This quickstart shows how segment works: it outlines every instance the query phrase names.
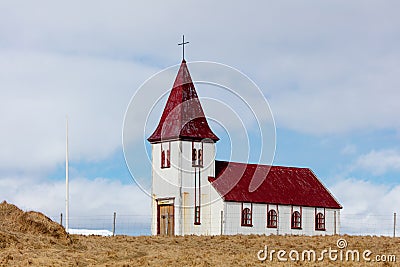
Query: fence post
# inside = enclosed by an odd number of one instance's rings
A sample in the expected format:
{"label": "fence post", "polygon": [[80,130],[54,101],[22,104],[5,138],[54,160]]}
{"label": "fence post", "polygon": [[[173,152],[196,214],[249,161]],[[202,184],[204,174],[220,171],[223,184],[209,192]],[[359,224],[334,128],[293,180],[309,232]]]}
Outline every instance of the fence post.
{"label": "fence post", "polygon": [[116,222],[116,212],[114,212],[113,219],[113,228],[112,232],[113,236],[115,236]]}
{"label": "fence post", "polygon": [[220,234],[223,235],[223,212],[221,209],[221,216],[220,231],[221,231]]}
{"label": "fence post", "polygon": [[335,210],[334,213],[334,235],[338,234],[337,233],[337,223],[336,216],[337,218],[336,212]]}
{"label": "fence post", "polygon": [[396,237],[396,211],[394,214],[394,218],[393,233],[393,237]]}
{"label": "fence post", "polygon": [[63,215],[64,214],[60,213],[60,225],[63,226],[63,222],[62,224],[63,220]]}

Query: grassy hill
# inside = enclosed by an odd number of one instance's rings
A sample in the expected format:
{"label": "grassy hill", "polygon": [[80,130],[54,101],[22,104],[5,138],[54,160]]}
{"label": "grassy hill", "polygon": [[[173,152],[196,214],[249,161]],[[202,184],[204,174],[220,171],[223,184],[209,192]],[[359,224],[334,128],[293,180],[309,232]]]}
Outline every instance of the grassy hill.
{"label": "grassy hill", "polygon": [[[361,236],[317,236],[313,237],[299,236],[274,236],[252,235],[220,236],[179,236],[175,237],[145,236],[134,237],[126,236],[105,237],[68,235],[60,225],[38,212],[24,212],[13,205],[3,202],[0,206],[0,266],[105,266],[400,266],[400,238]],[[337,243],[338,239],[343,239],[347,242],[347,246],[340,249]],[[361,261],[353,260],[352,256],[357,256],[358,251]],[[262,258],[268,256],[264,261],[259,260],[257,254]],[[395,260],[391,255],[396,255],[396,262],[387,262]],[[281,258],[288,261],[279,261],[278,254]],[[292,261],[290,257],[295,259],[298,254],[298,260]],[[386,262],[376,262],[384,258]],[[268,251],[264,253],[266,246]],[[315,251],[315,262],[313,257]],[[321,261],[317,259],[324,257]],[[272,261],[270,258],[272,252]]]}

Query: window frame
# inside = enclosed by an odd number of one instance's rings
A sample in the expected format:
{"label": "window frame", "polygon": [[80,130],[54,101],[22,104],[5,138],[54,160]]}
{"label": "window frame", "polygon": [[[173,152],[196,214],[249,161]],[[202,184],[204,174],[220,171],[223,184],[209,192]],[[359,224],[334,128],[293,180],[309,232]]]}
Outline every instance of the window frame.
{"label": "window frame", "polygon": [[170,147],[167,151],[166,164],[166,168],[170,168],[171,167],[170,160]]}
{"label": "window frame", "polygon": [[278,212],[274,209],[269,209],[268,207],[267,216],[267,228],[277,228],[278,226]]}
{"label": "window frame", "polygon": [[323,214],[320,210],[318,213],[316,208],[315,210],[315,230],[318,231],[326,231],[326,225],[325,208]]}
{"label": "window frame", "polygon": [[[203,146],[203,142],[198,142],[192,141],[192,157],[191,155],[192,162],[192,167],[203,167],[203,150],[204,152]],[[196,148],[195,145],[195,143],[200,143],[201,145],[201,147],[200,148]]]}
{"label": "window frame", "polygon": [[197,155],[197,150],[198,149],[194,148],[194,146],[192,142],[192,166],[195,167],[196,167]]}
{"label": "window frame", "polygon": [[291,229],[302,229],[302,210],[300,206],[300,211],[297,210],[293,211],[293,207],[292,206],[291,221]]}
{"label": "window frame", "polygon": [[199,225],[201,224],[200,217],[200,206],[198,205],[196,205],[194,211],[194,223],[195,225]]}
{"label": "window frame", "polygon": [[201,172],[199,168],[195,168],[194,173],[194,219],[194,224],[196,225],[200,225],[201,223],[201,212],[200,214],[201,206]]}
{"label": "window frame", "polygon": [[202,144],[202,148],[198,149],[197,152],[198,156],[197,154],[197,165],[200,167],[204,166],[203,165],[203,142]]}
{"label": "window frame", "polygon": [[168,147],[165,149],[163,149],[163,143],[161,143],[161,167],[162,169],[166,168],[170,168],[171,167],[170,154],[171,146],[171,142],[168,142]]}
{"label": "window frame", "polygon": [[252,208],[253,206],[251,202],[250,204],[250,208],[248,207],[244,207],[244,203],[241,203],[242,207],[241,208],[241,226],[250,227],[252,227],[253,226],[252,221],[253,218],[252,213]]}
{"label": "window frame", "polygon": [[165,168],[166,167],[165,164],[165,150],[162,150],[162,147],[161,149],[161,168]]}

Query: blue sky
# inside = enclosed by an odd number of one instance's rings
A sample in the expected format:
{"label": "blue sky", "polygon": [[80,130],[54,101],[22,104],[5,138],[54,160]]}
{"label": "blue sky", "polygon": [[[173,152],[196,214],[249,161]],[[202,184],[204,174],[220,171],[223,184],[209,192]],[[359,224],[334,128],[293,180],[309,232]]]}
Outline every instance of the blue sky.
{"label": "blue sky", "polygon": [[[309,166],[331,190],[344,207],[342,224],[351,230],[351,224],[345,219],[357,215],[366,220],[370,214],[387,214],[390,218],[400,205],[400,121],[397,116],[400,112],[400,33],[397,1],[256,1],[250,5],[246,3],[236,4],[226,1],[179,2],[175,1],[151,3],[93,1],[56,3],[52,1],[1,1],[0,6],[0,123],[0,197],[25,209],[38,210],[55,217],[64,210],[65,114],[70,118],[71,214],[81,215],[111,214],[115,210],[122,214],[150,214],[149,205],[136,205],[131,203],[150,203],[149,198],[136,187],[125,164],[122,149],[122,127],[125,112],[131,98],[146,79],[163,69],[181,63],[181,48],[177,46],[183,33],[190,43],[186,48],[187,61],[212,61],[232,66],[243,72],[257,84],[269,103],[277,125],[275,165]],[[223,158],[229,148],[221,142],[218,155]],[[371,216],[370,223],[379,227],[378,217]],[[202,97],[201,85],[196,89]]]}

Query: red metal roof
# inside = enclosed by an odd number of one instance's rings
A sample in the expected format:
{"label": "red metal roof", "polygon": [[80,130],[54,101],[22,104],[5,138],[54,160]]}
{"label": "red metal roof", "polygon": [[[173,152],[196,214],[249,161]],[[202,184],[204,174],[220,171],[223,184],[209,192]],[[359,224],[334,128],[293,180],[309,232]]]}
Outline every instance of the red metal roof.
{"label": "red metal roof", "polygon": [[220,139],[213,133],[208,124],[199,100],[185,60],[183,60],[177,75],[172,89],[168,99],[159,123],[156,129],[153,133],[147,140],[152,143],[167,140],[177,139],[190,140],[197,140],[210,139],[215,142]]}
{"label": "red metal roof", "polygon": [[210,177],[210,181],[215,188],[225,201],[263,203],[289,205],[332,208],[342,208],[341,206],[310,169],[306,168],[287,167],[252,164],[241,163],[220,161],[215,161],[216,175],[216,179]]}

